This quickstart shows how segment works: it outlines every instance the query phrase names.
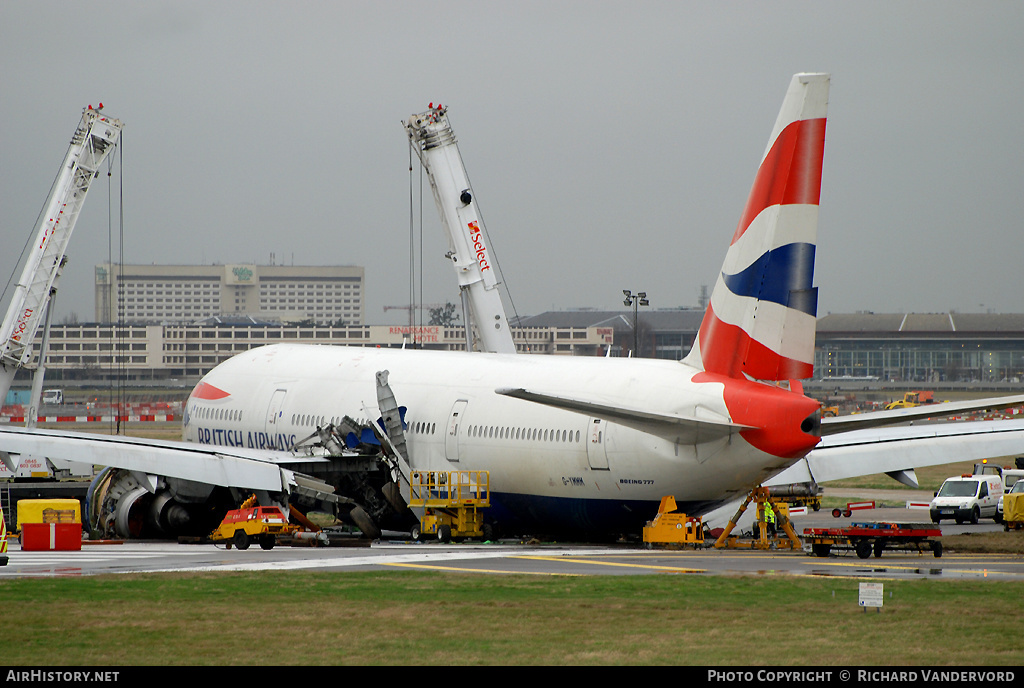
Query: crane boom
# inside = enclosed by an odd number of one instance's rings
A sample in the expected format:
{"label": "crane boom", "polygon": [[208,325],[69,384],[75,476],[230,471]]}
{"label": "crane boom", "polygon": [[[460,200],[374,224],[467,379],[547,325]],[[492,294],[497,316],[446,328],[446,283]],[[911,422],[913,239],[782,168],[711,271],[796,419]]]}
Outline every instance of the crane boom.
{"label": "crane boom", "polygon": [[472,321],[467,323],[467,333],[475,326],[481,349],[488,352],[515,353],[515,346],[498,289],[498,278],[485,228],[477,211],[456,139],[447,119],[447,108],[431,105],[426,112],[411,115],[405,123],[409,140],[427,174],[449,243],[450,251],[464,303],[468,305],[468,314]]}
{"label": "crane boom", "polygon": [[31,360],[32,345],[52,294],[56,289],[65,260],[66,248],[89,188],[103,162],[116,145],[123,125],[119,120],[108,117],[90,106],[84,110],[39,223],[20,279],[15,288],[10,306],[0,328],[0,399],[5,397],[18,370]]}

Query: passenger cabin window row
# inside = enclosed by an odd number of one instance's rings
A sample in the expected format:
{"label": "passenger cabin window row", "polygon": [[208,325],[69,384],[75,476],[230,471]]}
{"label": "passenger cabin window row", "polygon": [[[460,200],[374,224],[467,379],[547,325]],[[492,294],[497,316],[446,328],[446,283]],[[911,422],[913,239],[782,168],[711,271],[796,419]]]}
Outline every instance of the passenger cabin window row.
{"label": "passenger cabin window row", "polygon": [[[337,426],[343,419],[340,417],[329,417],[312,414],[292,414],[291,419],[292,425],[314,427],[325,427],[329,424]],[[368,425],[371,423],[367,420],[356,420],[355,422],[362,425]]]}
{"label": "passenger cabin window row", "polygon": [[240,409],[220,408],[198,406],[194,406],[191,413],[193,417],[203,420],[217,420],[242,421],[242,412]]}
{"label": "passenger cabin window row", "polygon": [[523,441],[561,442],[578,443],[582,440],[580,430],[551,429],[470,425],[468,432],[469,437],[488,439],[509,439]]}

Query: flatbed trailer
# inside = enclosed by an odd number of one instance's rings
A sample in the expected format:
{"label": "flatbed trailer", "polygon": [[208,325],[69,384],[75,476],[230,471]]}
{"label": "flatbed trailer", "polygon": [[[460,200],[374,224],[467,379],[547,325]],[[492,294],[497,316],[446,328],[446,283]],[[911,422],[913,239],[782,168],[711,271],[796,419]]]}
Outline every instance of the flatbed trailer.
{"label": "flatbed trailer", "polygon": [[923,552],[929,548],[937,559],[942,555],[941,541],[929,539],[941,537],[941,529],[931,524],[874,522],[876,523],[853,523],[846,527],[838,528],[804,528],[804,538],[811,543],[811,550],[814,555],[820,557],[828,557],[833,548],[854,551],[860,559],[869,558],[873,551],[875,557],[880,557],[885,549]]}

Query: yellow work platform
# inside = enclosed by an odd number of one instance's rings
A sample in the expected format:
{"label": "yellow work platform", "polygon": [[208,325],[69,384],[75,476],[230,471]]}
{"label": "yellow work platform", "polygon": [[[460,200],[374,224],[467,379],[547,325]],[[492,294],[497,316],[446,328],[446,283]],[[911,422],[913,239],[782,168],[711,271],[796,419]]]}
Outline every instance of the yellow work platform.
{"label": "yellow work platform", "polygon": [[425,513],[418,526],[413,529],[412,536],[417,540],[432,534],[443,543],[455,538],[470,537],[483,537],[485,529],[481,509],[490,506],[489,471],[414,471],[410,477],[410,493],[409,506],[413,508],[425,508]]}

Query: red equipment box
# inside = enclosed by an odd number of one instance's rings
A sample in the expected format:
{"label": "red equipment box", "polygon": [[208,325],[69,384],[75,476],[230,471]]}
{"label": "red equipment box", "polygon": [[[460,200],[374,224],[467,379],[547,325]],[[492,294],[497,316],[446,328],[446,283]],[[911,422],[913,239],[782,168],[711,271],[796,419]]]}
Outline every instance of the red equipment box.
{"label": "red equipment box", "polygon": [[50,551],[54,550],[65,551],[81,550],[82,528],[80,523],[27,523],[22,525],[21,532],[21,551]]}

